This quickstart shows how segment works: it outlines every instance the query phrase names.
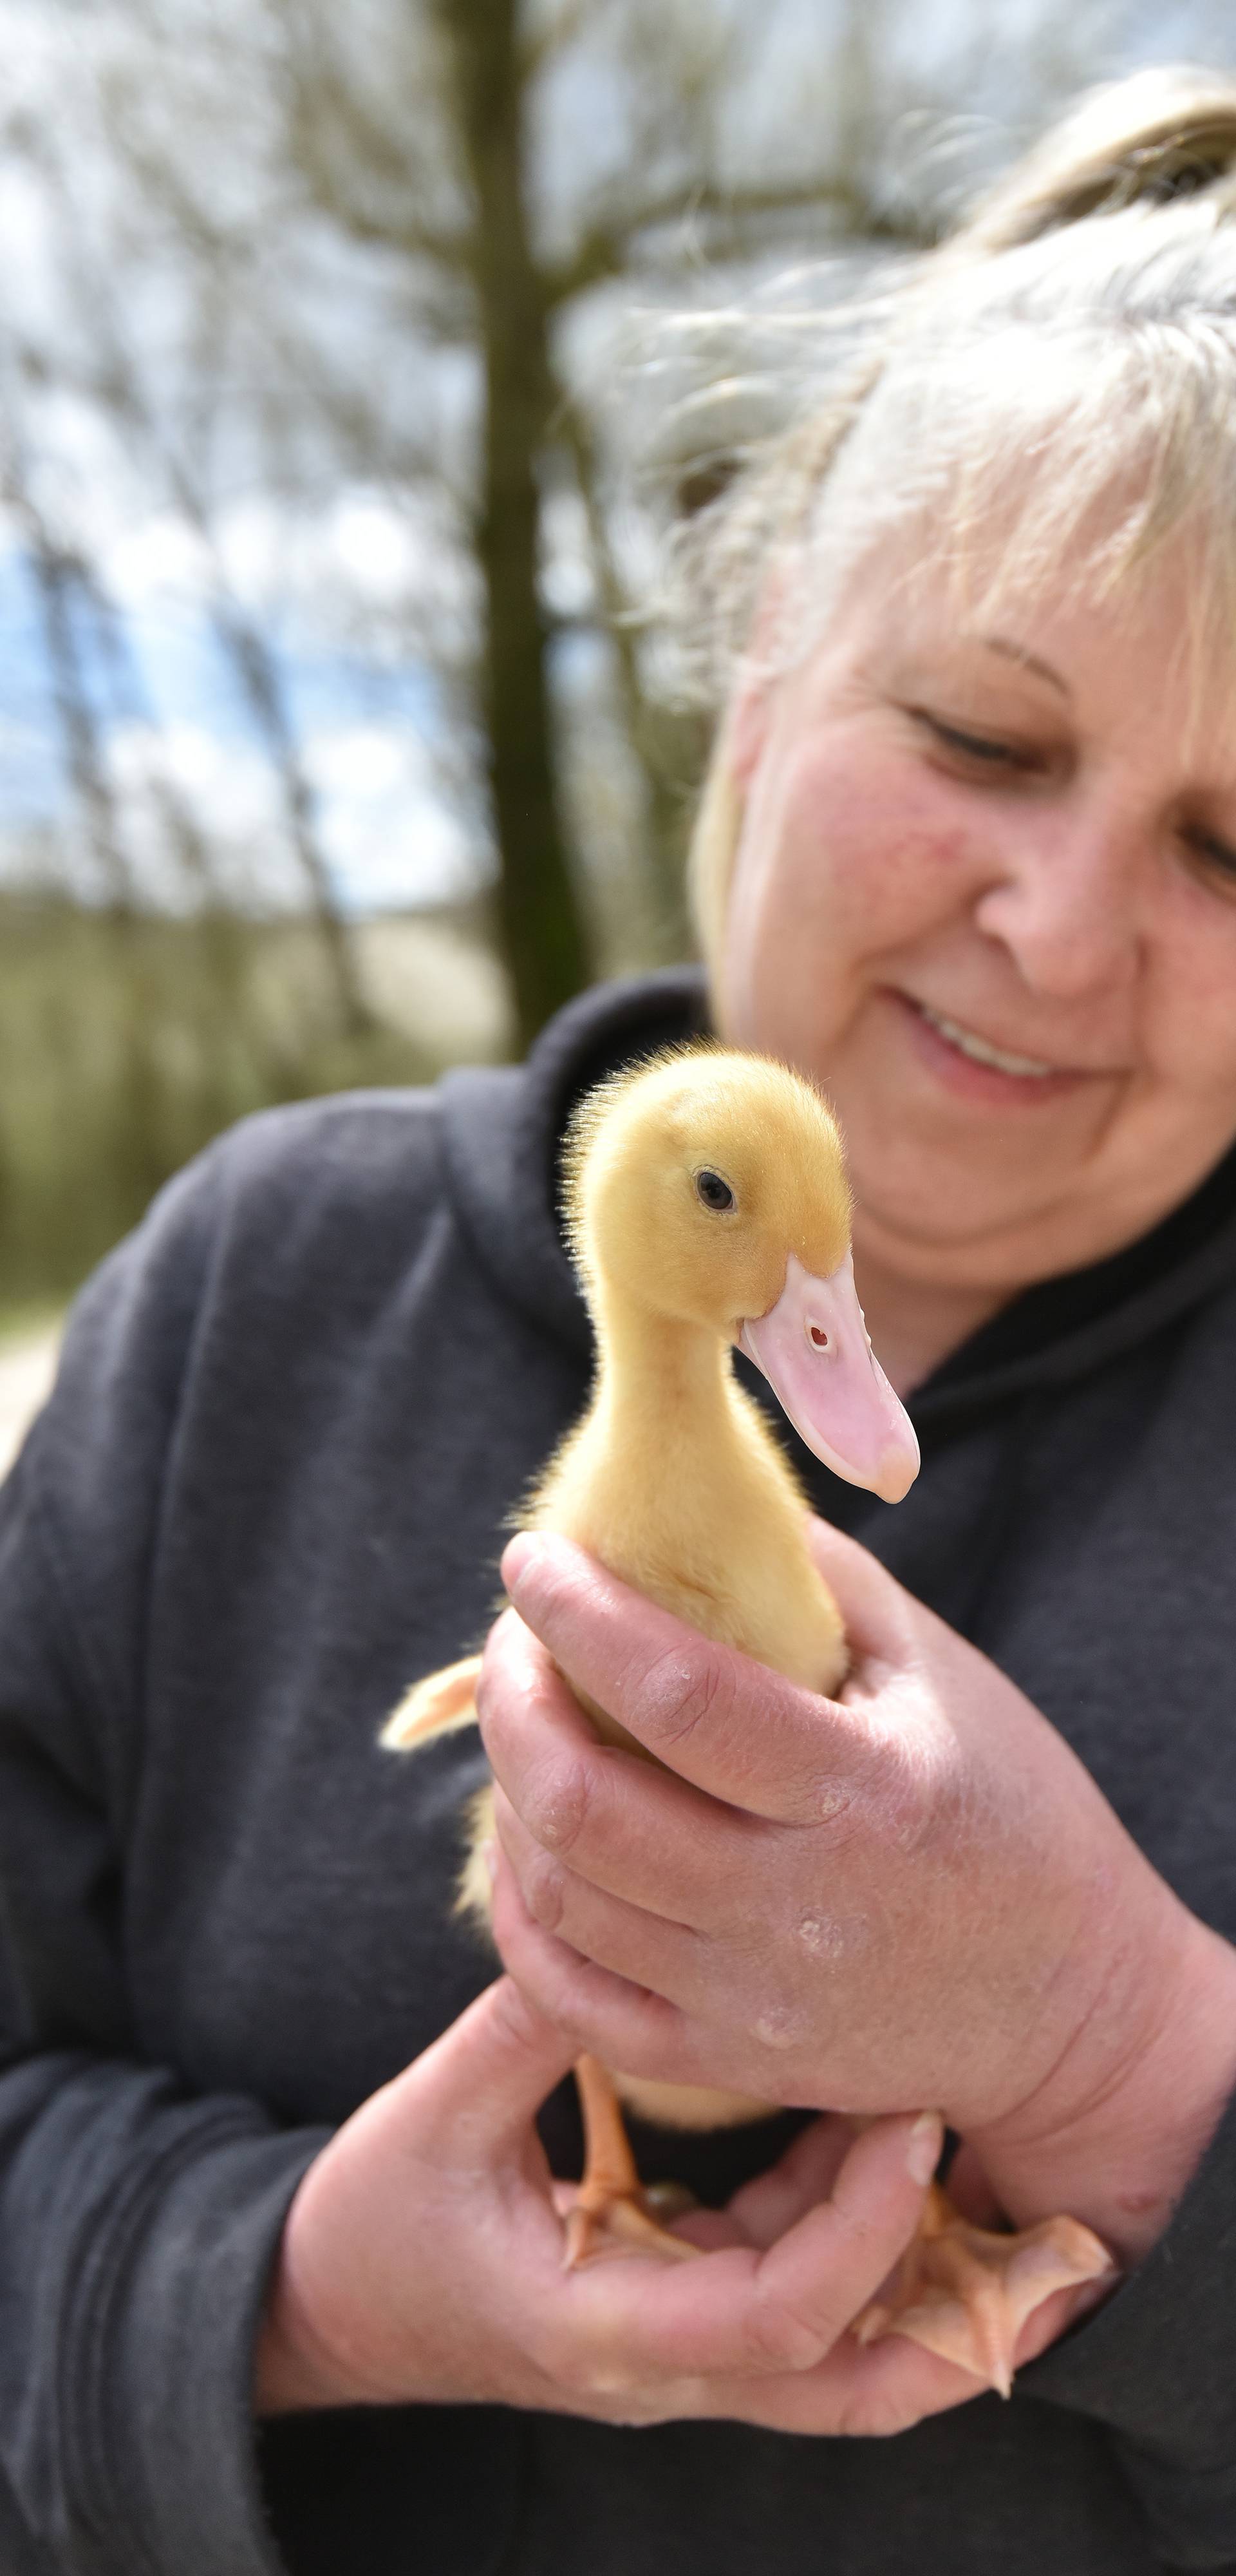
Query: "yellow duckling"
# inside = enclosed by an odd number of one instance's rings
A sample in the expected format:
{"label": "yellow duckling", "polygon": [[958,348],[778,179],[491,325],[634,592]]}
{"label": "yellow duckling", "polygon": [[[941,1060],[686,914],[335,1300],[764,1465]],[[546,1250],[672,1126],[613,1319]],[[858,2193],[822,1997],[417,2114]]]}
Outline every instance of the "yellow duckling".
{"label": "yellow duckling", "polygon": [[[839,1131],[824,1101],[806,1080],[765,1059],[703,1046],[673,1052],[602,1085],[580,1105],[568,1143],[566,1207],[572,1250],[596,1328],[597,1374],[587,1413],[557,1450],[518,1517],[521,1528],[557,1530],[589,1550],[623,1581],[698,1629],[825,1695],[835,1694],[848,1665],[841,1617],[808,1549],[805,1497],[759,1408],[733,1378],[730,1354],[736,1344],[759,1366],[806,1444],[838,1474],[895,1502],[905,1495],[920,1465],[914,1430],[872,1353],[852,1277],[850,1203]],[[936,2193],[899,2293],[861,2322],[865,2337],[900,2330],[1005,2387],[1019,2323],[1051,2290],[1110,2266],[1104,2250],[1071,2220],[1047,2223],[1088,2238],[1088,2246],[980,2236]],[[568,2225],[568,2263],[615,2235],[682,2258],[696,2251],[658,2225],[639,2183],[614,2090],[643,2116],[669,2127],[714,2128],[762,2117],[771,2106],[748,2098],[610,2074],[588,2057],[576,2067],[585,2121],[586,2169]],[[415,1685],[382,1730],[386,1746],[405,1751],[474,1719],[475,1655]],[[481,1852],[492,1831],[492,1791],[473,1801],[459,1906],[488,1923],[489,1886]],[[1036,2285],[1012,2324],[1008,2309],[1014,2246]],[[582,1700],[603,1739],[651,1759],[601,1708]]]}

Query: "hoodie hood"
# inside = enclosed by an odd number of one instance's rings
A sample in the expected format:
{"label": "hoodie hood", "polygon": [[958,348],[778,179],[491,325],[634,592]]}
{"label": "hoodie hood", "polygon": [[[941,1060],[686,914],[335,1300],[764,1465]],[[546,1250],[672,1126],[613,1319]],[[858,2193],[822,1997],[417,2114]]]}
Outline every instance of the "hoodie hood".
{"label": "hoodie hood", "polygon": [[[447,1164],[457,1211],[479,1255],[508,1298],[544,1331],[587,1356],[592,1329],[559,1229],[558,1164],[564,1130],[576,1099],[607,1075],[675,1043],[710,1034],[703,970],[682,968],[594,987],[549,1022],[523,1068],[465,1069],[445,1076],[442,1086]],[[929,1438],[1003,1402],[1058,1388],[1120,1358],[1209,1298],[1236,1284],[1236,1147],[1192,1196],[1140,1241],[1093,1266],[1031,1287],[958,1349],[906,1403],[920,1437]]]}

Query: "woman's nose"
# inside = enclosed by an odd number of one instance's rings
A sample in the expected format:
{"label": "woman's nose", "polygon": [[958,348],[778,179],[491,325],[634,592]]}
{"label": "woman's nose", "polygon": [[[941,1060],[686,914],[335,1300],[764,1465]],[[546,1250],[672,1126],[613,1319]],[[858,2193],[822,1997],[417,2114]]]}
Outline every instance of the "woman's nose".
{"label": "woman's nose", "polygon": [[999,869],[978,902],[975,918],[982,932],[1004,945],[1028,989],[1064,1001],[1075,1001],[1126,985],[1136,973],[1141,934],[1140,913],[1141,874],[1131,832],[1117,828],[1100,829],[1093,824],[1070,833],[1046,829],[1028,835],[1000,859]]}

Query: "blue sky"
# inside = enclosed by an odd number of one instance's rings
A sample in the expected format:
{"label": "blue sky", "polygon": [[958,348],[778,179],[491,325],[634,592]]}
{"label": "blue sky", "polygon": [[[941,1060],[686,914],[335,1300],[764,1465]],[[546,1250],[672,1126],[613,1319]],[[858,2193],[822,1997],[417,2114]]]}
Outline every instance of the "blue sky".
{"label": "blue sky", "polygon": [[[140,889],[154,901],[178,899],[158,862],[155,832],[141,821],[141,796],[154,776],[167,780],[204,820],[233,858],[231,877],[259,901],[295,901],[298,887],[282,834],[278,790],[264,737],[202,594],[155,588],[125,603],[119,615],[120,651],[80,595],[71,611],[78,666],[114,787],[125,809],[135,806],[129,854]],[[471,890],[485,856],[445,796],[435,752],[449,723],[439,682],[429,667],[285,632],[273,615],[262,629],[315,797],[318,832],[343,905],[358,913],[456,897]],[[36,582],[27,555],[15,543],[0,553],[0,669],[5,674],[0,722],[0,852],[7,842],[11,869],[31,826],[64,831],[71,872],[75,807]],[[71,879],[83,893],[93,891],[85,863]]]}

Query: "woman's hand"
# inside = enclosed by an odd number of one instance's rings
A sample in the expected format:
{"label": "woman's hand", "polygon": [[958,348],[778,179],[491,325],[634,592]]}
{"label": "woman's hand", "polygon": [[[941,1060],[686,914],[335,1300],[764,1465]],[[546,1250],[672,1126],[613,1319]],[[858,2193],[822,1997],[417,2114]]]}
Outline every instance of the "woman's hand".
{"label": "woman's hand", "polygon": [[[739,2193],[725,2213],[698,2212],[678,2226],[709,2252],[689,2265],[628,2251],[564,2272],[561,2210],[570,2188],[552,2183],[533,2121],[538,2106],[568,2068],[575,2050],[502,1978],[399,2077],[359,2108],[307,2171],[289,2213],[257,2357],[258,2412],[361,2403],[493,2401],[640,2425],[678,2417],[726,2417],[797,2432],[889,2433],[977,2394],[976,2380],[899,2337],[863,2349],[844,2331],[891,2270],[916,2226],[942,2134],[938,2118],[887,2120],[855,2139],[844,2121],[819,2120],[772,2170]],[[1060,2300],[1026,2329],[1023,2359],[1059,2330]]]}
{"label": "woman's hand", "polygon": [[[611,2065],[633,2074],[727,2087],[777,2101],[882,2113],[937,2102],[974,2149],[1002,2206],[1020,2223],[1067,2208],[1130,2259],[1155,2241],[1236,2080],[1236,1953],[1192,1917],[1150,1867],[1065,1742],[998,1670],[908,1595],[862,1548],[816,1523],[818,1561],[843,1610],[855,1661],[839,1702],[828,1702],[698,1635],[633,1593],[565,1540],[521,1537],[508,1550],[503,1572],[520,1616],[500,1619],[488,1646],[479,1701],[506,1860],[496,1887],[495,1928],[506,1964],[538,2006]],[[600,1745],[556,1667],[560,1667],[669,1769]]]}

